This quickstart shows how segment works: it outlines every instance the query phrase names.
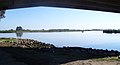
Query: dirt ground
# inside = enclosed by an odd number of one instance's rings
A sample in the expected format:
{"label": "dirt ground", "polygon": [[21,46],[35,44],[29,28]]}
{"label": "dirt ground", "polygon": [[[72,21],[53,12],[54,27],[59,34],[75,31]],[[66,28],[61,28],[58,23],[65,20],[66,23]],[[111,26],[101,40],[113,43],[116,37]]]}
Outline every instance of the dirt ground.
{"label": "dirt ground", "polygon": [[99,61],[87,60],[79,60],[77,61],[70,62],[63,64],[60,65],[120,65],[120,61]]}

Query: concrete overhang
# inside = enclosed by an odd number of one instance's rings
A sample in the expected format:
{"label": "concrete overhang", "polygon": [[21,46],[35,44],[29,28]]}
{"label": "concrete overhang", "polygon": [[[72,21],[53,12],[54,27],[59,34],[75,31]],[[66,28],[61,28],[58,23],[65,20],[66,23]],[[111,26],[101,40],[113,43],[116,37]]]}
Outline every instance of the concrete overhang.
{"label": "concrete overhang", "polygon": [[111,12],[120,13],[120,0],[0,0],[0,10],[9,9],[11,9],[23,8],[32,7],[42,6],[57,7],[68,8],[81,9],[91,10],[102,11]]}

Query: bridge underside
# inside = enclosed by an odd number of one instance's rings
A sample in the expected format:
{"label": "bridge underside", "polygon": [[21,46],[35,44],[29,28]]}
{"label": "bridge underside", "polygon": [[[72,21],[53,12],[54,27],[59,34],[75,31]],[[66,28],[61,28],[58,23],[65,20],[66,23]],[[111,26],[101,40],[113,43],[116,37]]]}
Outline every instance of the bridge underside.
{"label": "bridge underside", "polygon": [[9,9],[11,9],[23,8],[32,7],[43,6],[56,7],[69,8],[82,9],[91,10],[102,11],[111,12],[120,13],[120,0],[0,0],[0,10]]}

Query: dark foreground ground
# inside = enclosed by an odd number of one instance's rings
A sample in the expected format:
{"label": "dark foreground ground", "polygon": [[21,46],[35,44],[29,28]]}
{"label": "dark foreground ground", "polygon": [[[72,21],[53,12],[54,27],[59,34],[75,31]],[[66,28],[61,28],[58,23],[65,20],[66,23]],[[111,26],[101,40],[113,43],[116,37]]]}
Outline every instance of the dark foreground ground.
{"label": "dark foreground ground", "polygon": [[[1,38],[2,42],[0,42],[0,65],[105,65],[109,63],[113,65],[119,65],[119,59],[110,59],[113,61],[109,61],[109,60],[102,62],[104,61],[100,61],[88,60],[91,59],[105,58],[115,57],[119,56],[120,52],[112,50],[108,51],[110,50],[95,49],[89,48],[73,47],[67,47],[59,48],[54,46],[54,45],[42,43],[43,42],[39,42],[35,40],[25,39],[17,39],[17,40],[16,42],[14,38],[14,41],[8,40],[8,38],[7,41],[6,41],[2,39]],[[114,64],[113,62],[114,60]],[[100,64],[101,63],[103,64]]]}

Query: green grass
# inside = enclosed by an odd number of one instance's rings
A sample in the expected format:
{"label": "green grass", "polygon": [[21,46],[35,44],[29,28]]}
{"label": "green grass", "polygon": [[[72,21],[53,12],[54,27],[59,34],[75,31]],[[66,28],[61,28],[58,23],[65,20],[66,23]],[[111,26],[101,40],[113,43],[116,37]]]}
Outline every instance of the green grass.
{"label": "green grass", "polygon": [[110,57],[106,58],[99,58],[91,59],[94,61],[120,61],[120,59],[117,58],[119,57]]}
{"label": "green grass", "polygon": [[114,57],[109,60],[114,60],[119,61],[120,59],[119,59],[115,57]]}
{"label": "green grass", "polygon": [[16,39],[14,38],[0,38],[0,42],[16,42]]}

